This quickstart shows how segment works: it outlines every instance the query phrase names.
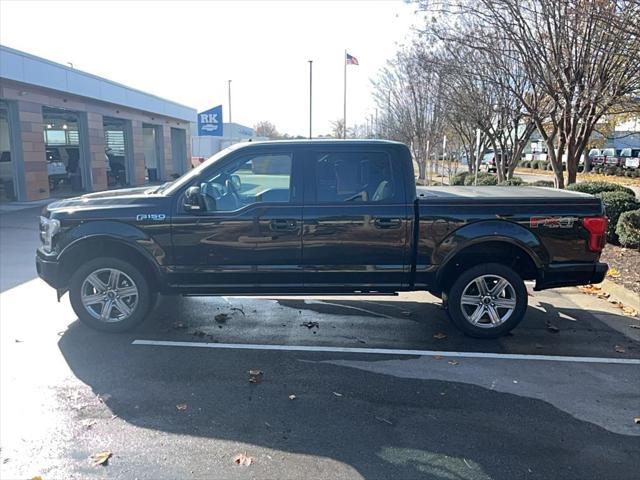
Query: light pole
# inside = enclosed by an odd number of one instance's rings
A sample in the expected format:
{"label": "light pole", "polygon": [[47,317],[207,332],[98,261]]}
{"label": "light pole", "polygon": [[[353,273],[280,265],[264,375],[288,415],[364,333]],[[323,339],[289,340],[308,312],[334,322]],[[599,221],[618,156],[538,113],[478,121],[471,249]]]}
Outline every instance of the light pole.
{"label": "light pole", "polygon": [[312,137],[312,70],[313,60],[308,60],[309,66],[309,139],[313,138]]}

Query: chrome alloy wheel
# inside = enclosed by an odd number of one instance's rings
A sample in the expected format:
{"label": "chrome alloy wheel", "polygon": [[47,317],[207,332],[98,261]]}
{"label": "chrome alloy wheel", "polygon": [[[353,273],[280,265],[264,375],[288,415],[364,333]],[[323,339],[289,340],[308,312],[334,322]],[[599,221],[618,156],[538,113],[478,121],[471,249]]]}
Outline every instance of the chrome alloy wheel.
{"label": "chrome alloy wheel", "polygon": [[138,303],[138,288],[131,278],[122,271],[112,268],[104,268],[95,271],[88,275],[82,283],[81,292],[81,301],[88,313],[96,319],[108,323],[119,322],[128,318],[135,310]]}
{"label": "chrome alloy wheel", "polygon": [[509,281],[500,276],[488,274],[479,276],[471,281],[464,289],[460,300],[462,313],[467,321],[472,325],[483,328],[494,328],[506,322],[513,313],[517,305],[515,289]]}

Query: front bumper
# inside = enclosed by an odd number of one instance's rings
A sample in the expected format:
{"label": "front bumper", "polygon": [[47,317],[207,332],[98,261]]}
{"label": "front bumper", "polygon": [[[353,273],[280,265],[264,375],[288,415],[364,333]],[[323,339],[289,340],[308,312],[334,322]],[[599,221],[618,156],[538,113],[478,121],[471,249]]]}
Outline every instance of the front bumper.
{"label": "front bumper", "polygon": [[597,263],[576,263],[568,264],[550,265],[541,271],[534,290],[540,290],[552,288],[571,286],[575,286],[599,283],[603,281],[608,270],[608,264],[599,262]]}
{"label": "front bumper", "polygon": [[39,277],[52,287],[57,289],[64,287],[60,283],[60,265],[56,258],[48,256],[40,250],[37,250],[36,255],[36,269]]}

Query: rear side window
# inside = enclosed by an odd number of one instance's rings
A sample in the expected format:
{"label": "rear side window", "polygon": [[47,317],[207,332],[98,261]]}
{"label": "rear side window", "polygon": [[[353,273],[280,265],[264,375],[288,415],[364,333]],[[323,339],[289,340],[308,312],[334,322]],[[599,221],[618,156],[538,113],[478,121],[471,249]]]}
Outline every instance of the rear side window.
{"label": "rear side window", "polygon": [[396,180],[400,177],[399,172],[395,172],[389,155],[383,152],[325,152],[316,154],[314,159],[315,167],[316,201],[320,203],[350,203],[375,202],[379,203],[392,202],[397,197],[396,186]]}

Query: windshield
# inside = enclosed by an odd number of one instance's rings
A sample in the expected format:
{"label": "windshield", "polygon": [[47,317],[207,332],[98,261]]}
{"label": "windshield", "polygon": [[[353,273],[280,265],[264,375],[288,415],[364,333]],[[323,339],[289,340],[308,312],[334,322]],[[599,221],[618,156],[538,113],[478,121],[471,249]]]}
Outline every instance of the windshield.
{"label": "windshield", "polygon": [[226,156],[233,151],[239,148],[244,144],[238,143],[220,151],[212,156],[204,162],[169,184],[158,191],[164,194],[171,194],[190,182],[195,178],[200,175],[203,171],[222,158]]}
{"label": "windshield", "polygon": [[623,148],[621,152],[621,156],[626,157],[631,157],[632,155],[632,153],[631,148]]}
{"label": "windshield", "polygon": [[589,157],[599,156],[600,154],[600,150],[598,149],[591,149],[589,153]]}
{"label": "windshield", "polygon": [[615,156],[615,150],[612,148],[607,148],[609,149],[605,149],[602,151],[603,155],[608,156]]}

